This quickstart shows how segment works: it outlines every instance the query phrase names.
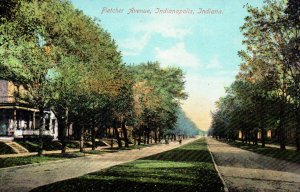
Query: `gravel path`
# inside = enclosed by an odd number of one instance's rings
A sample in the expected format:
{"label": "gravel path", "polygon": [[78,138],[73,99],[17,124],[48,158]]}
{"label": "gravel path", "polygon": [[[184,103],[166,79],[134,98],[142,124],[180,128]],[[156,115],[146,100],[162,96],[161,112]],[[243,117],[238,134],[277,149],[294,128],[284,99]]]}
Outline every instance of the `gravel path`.
{"label": "gravel path", "polygon": [[214,157],[219,170],[225,181],[230,191],[262,191],[266,192],[281,191],[300,191],[300,168],[299,164],[292,163],[285,161],[276,159],[258,154],[238,148],[229,145],[215,140],[211,138],[206,138],[210,149]]}
{"label": "gravel path", "polygon": [[[150,147],[145,148],[126,151],[122,151],[114,153],[109,153],[101,155],[96,155],[72,159],[48,162],[40,164],[27,165],[23,166],[7,168],[0,169],[0,191],[11,192],[20,192],[29,191],[37,187],[59,181],[77,177],[116,165],[128,162],[144,157],[159,153],[179,147],[179,142],[171,142],[169,145],[161,144]],[[185,144],[194,141],[197,138],[185,140],[184,139],[183,144]]]}

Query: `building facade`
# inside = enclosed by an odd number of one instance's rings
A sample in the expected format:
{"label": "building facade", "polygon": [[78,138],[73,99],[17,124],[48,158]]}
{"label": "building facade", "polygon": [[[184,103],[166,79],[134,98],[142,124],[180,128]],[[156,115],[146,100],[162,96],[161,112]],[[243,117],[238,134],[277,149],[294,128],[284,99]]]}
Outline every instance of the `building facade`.
{"label": "building facade", "polygon": [[[28,136],[32,136],[39,135],[39,114],[37,109],[27,103],[22,101],[18,101],[14,96],[16,92],[24,91],[23,87],[18,87],[13,83],[9,81],[4,80],[0,80],[0,138],[22,138]],[[57,120],[54,114],[49,110],[45,111],[44,126],[44,131],[43,135],[53,136],[54,139],[57,139],[58,131],[58,125]]]}

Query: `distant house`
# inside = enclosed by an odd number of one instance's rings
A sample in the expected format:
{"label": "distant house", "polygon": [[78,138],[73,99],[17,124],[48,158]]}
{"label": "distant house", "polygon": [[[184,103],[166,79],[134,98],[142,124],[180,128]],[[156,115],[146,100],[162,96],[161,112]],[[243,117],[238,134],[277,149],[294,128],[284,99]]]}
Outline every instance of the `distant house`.
{"label": "distant house", "polygon": [[[37,109],[25,102],[16,100],[13,94],[17,91],[20,91],[20,87],[18,87],[12,82],[4,80],[0,80],[0,139],[7,139],[22,138],[28,136],[39,135],[39,114]],[[43,135],[53,136],[54,139],[57,139],[58,133],[58,125],[57,120],[54,114],[49,110],[45,112],[44,132]]]}
{"label": "distant house", "polygon": [[[267,139],[271,139],[272,137],[272,130],[268,129],[270,130],[267,130],[266,137]],[[242,131],[239,131],[238,135],[238,139],[243,139],[242,136],[243,136]],[[257,134],[257,139],[261,139],[261,131],[258,131]]]}

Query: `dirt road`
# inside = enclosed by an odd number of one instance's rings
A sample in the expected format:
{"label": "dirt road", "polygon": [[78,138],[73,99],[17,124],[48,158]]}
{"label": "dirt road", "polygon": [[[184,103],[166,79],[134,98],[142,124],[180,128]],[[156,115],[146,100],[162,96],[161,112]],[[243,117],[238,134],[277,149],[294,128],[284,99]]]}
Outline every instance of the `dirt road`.
{"label": "dirt road", "polygon": [[214,157],[219,170],[225,181],[230,191],[258,191],[269,192],[280,191],[284,192],[289,191],[300,191],[300,165],[281,160],[276,159],[251,152],[249,151],[243,150],[215,140],[211,138],[206,138],[210,149]]}

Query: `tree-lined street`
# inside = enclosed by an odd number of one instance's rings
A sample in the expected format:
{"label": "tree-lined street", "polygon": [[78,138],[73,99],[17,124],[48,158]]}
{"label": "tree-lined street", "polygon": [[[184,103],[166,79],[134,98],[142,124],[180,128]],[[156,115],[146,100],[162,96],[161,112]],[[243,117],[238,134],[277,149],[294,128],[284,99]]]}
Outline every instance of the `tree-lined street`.
{"label": "tree-lined street", "polygon": [[[122,191],[139,192],[144,190],[152,192],[183,191],[226,191],[222,177],[230,191],[300,191],[300,4],[299,0],[232,1],[229,6],[224,6],[224,1],[164,1],[154,0],[134,2],[134,0],[120,1],[48,0],[1,0],[0,6],[0,168],[0,183],[0,191],[22,192],[27,191]],[[138,7],[131,7],[131,1]],[[204,136],[195,142],[199,135]],[[225,87],[225,92],[219,91]]]}

